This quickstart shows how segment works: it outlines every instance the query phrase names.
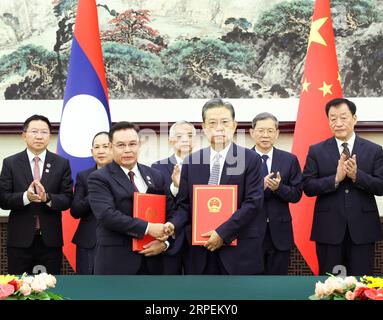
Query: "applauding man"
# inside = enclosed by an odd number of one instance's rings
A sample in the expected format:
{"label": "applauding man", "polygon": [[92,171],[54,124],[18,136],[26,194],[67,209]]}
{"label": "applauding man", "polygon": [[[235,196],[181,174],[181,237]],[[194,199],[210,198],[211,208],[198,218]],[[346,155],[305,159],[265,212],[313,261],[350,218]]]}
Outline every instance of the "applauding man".
{"label": "applauding man", "polygon": [[349,100],[341,98],[329,101],[326,106],[326,112],[333,137],[310,147],[303,173],[303,190],[309,196],[317,196],[311,235],[311,240],[316,241],[316,249],[318,258],[320,274],[333,273],[334,267],[345,266],[348,275],[372,275],[373,271],[375,242],[382,239],[382,234],[377,205],[374,196],[383,194],[383,152],[381,146],[361,138],[354,133],[354,127],[357,121],[355,104]]}
{"label": "applauding man", "polygon": [[252,129],[250,129],[250,133],[255,143],[254,150],[262,157],[262,174],[264,178],[264,202],[262,212],[264,216],[262,229],[263,239],[263,254],[265,266],[264,273],[268,275],[286,275],[288,270],[288,265],[290,253],[294,242],[293,235],[291,214],[289,208],[289,203],[295,203],[300,200],[302,193],[301,187],[302,179],[302,175],[298,160],[296,156],[292,154],[273,147],[279,135],[277,118],[273,115],[265,112],[257,115],[252,122]]}
{"label": "applauding man", "polygon": [[26,150],[4,159],[0,180],[0,204],[2,208],[11,210],[8,225],[8,241],[7,245],[8,261],[8,273],[13,274],[32,273],[35,266],[52,274],[60,274],[62,259],[62,249],[63,241],[61,215],[61,211],[69,208],[73,197],[72,190],[73,186],[69,161],[46,150],[50,139],[51,125],[48,119],[41,115],[33,115],[24,122],[22,135],[27,146]]}

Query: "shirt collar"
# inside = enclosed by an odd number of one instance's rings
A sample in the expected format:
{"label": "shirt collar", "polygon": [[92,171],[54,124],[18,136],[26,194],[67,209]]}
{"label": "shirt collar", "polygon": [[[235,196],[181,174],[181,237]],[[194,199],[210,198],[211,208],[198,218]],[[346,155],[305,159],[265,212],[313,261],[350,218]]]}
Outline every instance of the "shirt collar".
{"label": "shirt collar", "polygon": [[[348,150],[349,148],[350,152],[352,152],[356,137],[355,133],[353,131],[353,133],[349,140],[345,142],[349,143],[348,144]],[[340,140],[336,138],[335,139],[337,143],[338,149],[343,148],[342,143],[343,145],[344,141]]]}
{"label": "shirt collar", "polygon": [[177,164],[182,164],[183,163],[183,159],[178,156],[175,154],[174,154]]}
{"label": "shirt collar", "polygon": [[220,152],[215,151],[211,146],[210,149],[210,161],[212,164],[212,161],[215,157],[218,152],[219,154],[221,155],[221,159],[225,160],[228,152],[232,144],[231,142],[230,144],[223,149],[224,150],[218,151]]}
{"label": "shirt collar", "polygon": [[120,166],[122,170],[123,170],[126,175],[129,175],[127,174],[131,171],[133,171],[135,176],[138,177],[136,176],[140,177],[141,175],[139,171],[137,163],[136,163],[134,167],[130,170],[122,166]]}
{"label": "shirt collar", "polygon": [[[273,146],[270,151],[267,153],[266,154],[270,160],[271,160],[273,156],[273,152],[274,148]],[[262,152],[256,149],[258,148],[254,147],[255,151],[261,156],[265,154],[265,153]]]}
{"label": "shirt collar", "polygon": [[43,164],[45,162],[45,158],[46,158],[47,151],[46,149],[41,153],[38,155],[33,154],[27,147],[26,152],[27,150],[27,155],[30,163],[31,162],[35,160],[33,159],[37,156],[39,157]]}

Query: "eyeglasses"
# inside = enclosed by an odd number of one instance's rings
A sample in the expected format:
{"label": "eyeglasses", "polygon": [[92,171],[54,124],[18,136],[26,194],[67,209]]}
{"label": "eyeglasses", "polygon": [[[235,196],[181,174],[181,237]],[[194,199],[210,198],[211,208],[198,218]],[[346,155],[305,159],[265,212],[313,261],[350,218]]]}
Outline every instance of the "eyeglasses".
{"label": "eyeglasses", "polygon": [[254,131],[262,135],[266,133],[269,135],[275,134],[274,133],[278,130],[271,128],[255,128]]}
{"label": "eyeglasses", "polygon": [[223,119],[222,121],[218,121],[212,120],[207,123],[207,126],[210,128],[217,128],[219,124],[220,125],[223,127],[230,127],[233,123],[233,121],[229,119]]}
{"label": "eyeglasses", "polygon": [[113,146],[114,146],[118,149],[123,150],[127,148],[125,147],[129,147],[129,149],[133,149],[138,147],[138,142],[131,142],[127,144],[125,143],[121,143],[113,144]]}
{"label": "eyeglasses", "polygon": [[45,137],[49,135],[50,134],[49,130],[41,130],[33,129],[25,132],[32,134],[30,135],[37,136],[39,134],[40,134]]}

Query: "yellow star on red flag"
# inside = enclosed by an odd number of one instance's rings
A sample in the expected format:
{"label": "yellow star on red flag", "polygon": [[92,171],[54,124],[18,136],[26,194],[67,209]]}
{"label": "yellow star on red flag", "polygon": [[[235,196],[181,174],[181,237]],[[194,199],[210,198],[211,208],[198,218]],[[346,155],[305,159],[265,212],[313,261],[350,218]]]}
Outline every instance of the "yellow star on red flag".
{"label": "yellow star on red flag", "polygon": [[328,19],[328,17],[323,17],[325,18],[320,18],[312,22],[310,33],[309,40],[308,48],[310,48],[312,42],[313,42],[326,46],[328,45],[320,33],[319,30],[326,22]]}
{"label": "yellow star on red flag", "polygon": [[332,94],[331,88],[332,86],[332,84],[326,84],[325,80],[324,82],[323,80],[323,86],[318,89],[321,90],[323,93],[323,97],[324,97],[328,94]]}
{"label": "yellow star on red flag", "polygon": [[302,92],[308,92],[308,89],[311,84],[312,83],[307,82],[307,78],[305,78],[303,83],[302,84]]}

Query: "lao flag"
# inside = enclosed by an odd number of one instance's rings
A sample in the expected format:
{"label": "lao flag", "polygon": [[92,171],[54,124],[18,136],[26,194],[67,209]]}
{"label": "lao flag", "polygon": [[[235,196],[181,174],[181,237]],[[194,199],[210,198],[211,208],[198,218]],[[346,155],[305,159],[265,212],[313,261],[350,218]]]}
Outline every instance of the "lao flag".
{"label": "lao flag", "polygon": [[[335,45],[330,8],[330,0],[316,0],[314,10],[302,83],[302,87],[298,112],[294,134],[292,151],[296,154],[303,170],[308,151],[310,145],[318,143],[330,137],[331,133],[325,111],[325,106],[328,101],[332,99],[342,97],[342,92]],[[318,275],[318,263],[316,253],[315,243],[310,240],[310,236],[313,218],[314,206],[316,198],[307,196],[303,194],[300,203],[290,205],[293,221],[294,237],[296,245],[304,258],[315,275]]]}
{"label": "lao flag", "polygon": [[[101,131],[109,131],[111,122],[108,99],[108,95],[100,39],[96,4],[94,0],[79,0],[72,43],[68,74],[61,118],[57,149],[58,154],[69,159],[74,181],[78,172],[95,165],[91,153],[91,145],[94,135]],[[73,219],[67,211],[63,216],[64,253],[73,269],[75,269],[75,246],[71,241],[77,227],[78,221]]]}

